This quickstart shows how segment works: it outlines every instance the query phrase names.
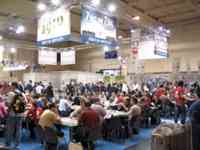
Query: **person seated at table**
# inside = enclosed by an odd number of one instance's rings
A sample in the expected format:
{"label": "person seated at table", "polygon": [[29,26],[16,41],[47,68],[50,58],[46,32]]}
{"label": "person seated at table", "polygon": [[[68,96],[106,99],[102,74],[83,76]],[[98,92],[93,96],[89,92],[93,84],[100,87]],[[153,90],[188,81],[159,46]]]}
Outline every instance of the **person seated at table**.
{"label": "person seated at table", "polygon": [[129,119],[131,119],[131,118],[140,116],[142,112],[142,109],[138,103],[138,100],[136,98],[132,97],[130,101],[131,101],[131,106],[128,112]]}
{"label": "person seated at table", "polygon": [[137,99],[133,97],[132,99],[131,97],[131,105],[132,105],[128,112],[128,116],[129,124],[130,132],[136,134],[138,134],[139,130],[139,119],[142,113],[142,109],[138,103],[138,100]]}
{"label": "person seated at table", "polygon": [[106,92],[103,92],[99,94],[98,98],[100,99],[100,103],[102,104],[106,103],[107,99],[105,93]]}
{"label": "person seated at table", "polygon": [[115,105],[119,105],[117,104],[122,103],[124,102],[124,93],[122,92],[116,97],[118,98],[115,98],[114,102],[111,104]]}
{"label": "person seated at table", "polygon": [[99,135],[98,129],[100,129],[100,117],[98,113],[94,110],[91,107],[91,103],[88,99],[84,98],[81,99],[81,104],[82,112],[78,119],[79,124],[81,127],[79,135],[80,137],[80,141],[85,149],[90,150],[94,150],[94,145],[93,141],[96,140],[96,139]]}
{"label": "person seated at table", "polygon": [[96,111],[99,115],[100,119],[100,123],[102,124],[104,120],[104,118],[106,115],[106,111],[102,105],[98,102],[97,103],[93,103],[91,106],[92,109]]}
{"label": "person seated at table", "polygon": [[124,111],[128,112],[131,106],[131,102],[129,97],[125,97],[123,102],[118,104],[118,109]]}
{"label": "person seated at table", "polygon": [[112,92],[112,93],[109,99],[109,102],[112,103],[116,101],[117,101],[117,96],[115,92]]}

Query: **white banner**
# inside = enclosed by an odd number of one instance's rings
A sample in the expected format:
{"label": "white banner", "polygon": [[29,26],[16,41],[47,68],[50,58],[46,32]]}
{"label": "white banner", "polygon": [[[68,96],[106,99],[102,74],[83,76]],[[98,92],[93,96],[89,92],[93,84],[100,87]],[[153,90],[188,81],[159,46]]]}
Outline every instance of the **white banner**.
{"label": "white banner", "polygon": [[[102,13],[92,9],[84,7],[82,7],[81,26],[81,38],[83,42],[89,42],[103,44],[108,44],[112,45],[112,41],[115,41],[117,36],[117,22],[116,18],[105,15]],[[111,41],[111,44],[108,42]]]}
{"label": "white banner", "polygon": [[40,50],[38,56],[38,63],[42,65],[57,65],[57,52],[51,51]]}
{"label": "white banner", "polygon": [[70,15],[70,11],[64,8],[60,8],[56,10],[51,12],[48,12],[41,16],[41,17],[38,21],[38,26],[37,41],[39,42],[47,40],[55,40],[56,42],[56,38],[64,37],[65,36],[69,36],[71,33],[71,28]]}
{"label": "white banner", "polygon": [[72,50],[71,51],[61,52],[61,65],[69,65],[76,64],[76,52]]}

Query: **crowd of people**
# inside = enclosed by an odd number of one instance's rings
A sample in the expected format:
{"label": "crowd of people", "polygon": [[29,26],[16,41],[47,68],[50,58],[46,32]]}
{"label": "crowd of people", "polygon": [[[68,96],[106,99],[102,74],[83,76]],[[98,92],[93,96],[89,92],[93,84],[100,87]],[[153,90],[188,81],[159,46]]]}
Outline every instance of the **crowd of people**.
{"label": "crowd of people", "polygon": [[[149,85],[148,83],[140,85],[136,84],[130,87],[125,83],[121,83],[105,84],[104,82],[90,83],[85,84],[81,83],[75,83],[63,84],[59,90],[55,91],[55,89],[51,83],[45,85],[41,82],[32,83],[31,79],[28,83],[18,82],[11,82],[13,83],[4,82],[0,83],[0,112],[1,124],[5,124],[5,142],[6,146],[10,146],[14,142],[16,148],[19,148],[22,127],[26,127],[30,132],[30,138],[33,139],[39,138],[41,143],[45,142],[45,148],[48,150],[53,149],[55,150],[58,142],[50,143],[43,141],[42,131],[54,130],[58,136],[63,136],[62,129],[62,123],[61,118],[64,117],[76,118],[80,126],[84,127],[84,135],[80,128],[75,130],[74,138],[80,142],[87,150],[94,149],[94,145],[92,141],[85,141],[89,136],[92,131],[97,131],[97,128],[106,127],[105,121],[107,116],[107,110],[111,109],[125,112],[128,117],[127,126],[128,134],[136,134],[139,132],[137,127],[132,124],[131,120],[139,119],[144,126],[152,125],[156,125],[160,123],[160,116],[163,117],[174,118],[176,124],[180,119],[180,123],[185,124],[187,119],[187,113],[190,109],[190,116],[192,116],[195,129],[198,130],[196,124],[199,124],[199,115],[196,111],[200,110],[195,103],[198,103],[200,87],[198,82],[194,82],[193,84],[186,84],[182,81],[173,82],[166,81],[153,85]],[[79,106],[75,110],[73,106]],[[199,140],[194,141],[199,143]],[[135,127],[130,129],[133,125]],[[195,112],[195,117],[193,114]]]}

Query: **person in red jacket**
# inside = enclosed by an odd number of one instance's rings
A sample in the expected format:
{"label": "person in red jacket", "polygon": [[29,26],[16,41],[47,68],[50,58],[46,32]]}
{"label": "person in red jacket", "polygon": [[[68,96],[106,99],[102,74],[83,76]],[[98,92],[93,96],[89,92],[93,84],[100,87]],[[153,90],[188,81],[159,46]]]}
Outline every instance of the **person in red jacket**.
{"label": "person in red jacket", "polygon": [[90,150],[94,150],[94,145],[93,140],[97,140],[96,139],[98,135],[98,131],[100,124],[100,117],[98,113],[98,112],[91,108],[91,103],[88,99],[84,98],[81,98],[81,107],[83,111],[82,112],[78,119],[79,125],[81,126],[81,130],[79,135],[81,135],[81,137],[80,139],[82,144],[84,148],[85,149]]}
{"label": "person in red jacket", "polygon": [[179,123],[178,122],[179,117],[181,117],[181,123],[184,124],[185,124],[186,118],[186,108],[185,103],[186,105],[186,99],[185,92],[184,83],[183,81],[179,81],[177,86],[175,90],[175,98],[176,102],[175,115],[175,123]]}

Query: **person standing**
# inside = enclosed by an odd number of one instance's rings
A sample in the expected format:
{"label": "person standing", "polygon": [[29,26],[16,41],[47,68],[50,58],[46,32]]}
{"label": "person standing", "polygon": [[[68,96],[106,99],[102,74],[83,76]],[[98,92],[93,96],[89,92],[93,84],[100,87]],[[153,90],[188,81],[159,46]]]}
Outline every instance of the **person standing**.
{"label": "person standing", "polygon": [[192,126],[192,140],[193,150],[200,150],[200,88],[196,90],[198,91],[196,93],[197,97],[197,100],[193,103],[189,109],[189,114]]}
{"label": "person standing", "polygon": [[184,83],[183,81],[179,81],[175,90],[175,98],[176,102],[175,113],[175,123],[178,123],[179,116],[181,119],[181,123],[184,124],[185,124],[186,118],[186,105],[185,107],[186,102],[185,91],[184,87]]}
{"label": "person standing", "polygon": [[7,99],[8,112],[8,116],[6,120],[6,137],[5,142],[7,147],[11,147],[10,146],[13,138],[14,141],[15,147],[17,149],[19,149],[20,139],[21,135],[22,121],[22,117],[25,110],[25,104],[23,100],[23,98],[19,90],[18,89],[18,84],[17,82],[13,82],[11,85],[11,90],[8,95],[9,95]]}

